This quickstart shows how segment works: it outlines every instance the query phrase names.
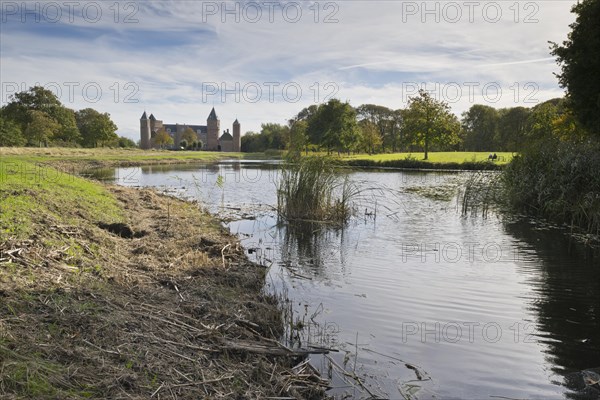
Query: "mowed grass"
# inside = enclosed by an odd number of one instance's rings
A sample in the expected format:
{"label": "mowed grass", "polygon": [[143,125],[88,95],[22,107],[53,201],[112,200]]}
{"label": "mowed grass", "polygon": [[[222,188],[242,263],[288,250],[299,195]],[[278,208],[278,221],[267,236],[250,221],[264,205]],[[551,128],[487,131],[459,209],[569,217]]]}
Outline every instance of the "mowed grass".
{"label": "mowed grass", "polygon": [[246,155],[242,153],[229,153],[197,151],[178,151],[156,150],[124,149],[98,148],[41,148],[19,147],[0,147],[0,157],[16,156],[22,159],[33,161],[59,160],[102,161],[119,161],[140,162],[156,160],[178,160],[187,161],[191,160],[206,161],[212,161],[223,157],[232,158],[241,158]]}
{"label": "mowed grass", "polygon": [[0,242],[9,239],[28,239],[41,225],[46,227],[75,224],[83,218],[91,223],[100,222],[119,222],[124,217],[113,196],[101,185],[38,163],[18,157],[1,157],[0,163]]}
{"label": "mowed grass", "polygon": [[[453,163],[476,162],[487,161],[490,153],[488,152],[429,152],[427,161],[433,163]],[[424,160],[424,153],[393,153],[389,154],[377,154],[373,155],[363,154],[346,156],[342,159],[351,160],[369,160],[377,162],[381,162],[407,159]],[[498,158],[494,163],[501,164],[508,164],[517,153],[507,152],[496,152]]]}

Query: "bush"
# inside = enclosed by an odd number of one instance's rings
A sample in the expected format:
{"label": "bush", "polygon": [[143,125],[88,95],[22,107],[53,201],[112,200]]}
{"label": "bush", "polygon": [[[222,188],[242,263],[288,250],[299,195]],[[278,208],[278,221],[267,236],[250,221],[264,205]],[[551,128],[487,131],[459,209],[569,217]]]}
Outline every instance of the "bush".
{"label": "bush", "polygon": [[485,161],[479,162],[454,162],[434,163],[413,158],[404,159],[380,161],[364,159],[348,160],[346,164],[353,167],[392,168],[415,169],[455,170],[499,170],[503,168],[501,165]]}
{"label": "bush", "polygon": [[537,143],[521,154],[515,157],[505,170],[503,177],[508,202],[513,208],[560,223],[565,223],[578,227],[591,234],[600,234],[600,143],[591,140],[583,143],[562,142],[555,139],[547,139]]}

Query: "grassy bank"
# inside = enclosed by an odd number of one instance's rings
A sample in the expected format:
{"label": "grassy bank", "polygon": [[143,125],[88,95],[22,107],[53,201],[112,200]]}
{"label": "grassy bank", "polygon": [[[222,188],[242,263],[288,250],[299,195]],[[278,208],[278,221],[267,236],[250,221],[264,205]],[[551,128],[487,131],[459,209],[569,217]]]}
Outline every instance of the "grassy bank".
{"label": "grassy bank", "polygon": [[200,211],[196,205],[158,195],[151,191],[101,185],[32,161],[36,155],[28,154],[0,159],[0,398],[214,398],[319,397],[314,383],[306,384],[307,368],[292,370],[298,355],[282,348],[276,341],[282,331],[281,314],[277,300],[263,293],[265,268],[249,263],[236,239],[225,232],[213,217]]}
{"label": "grassy bank", "polygon": [[100,148],[94,149],[72,148],[48,148],[0,147],[0,158],[6,161],[14,159],[57,166],[64,171],[78,172],[86,169],[95,168],[123,167],[147,165],[186,164],[211,162],[223,159],[268,159],[281,157],[278,152],[256,153],[233,153],[194,151],[141,150],[137,149],[120,149]]}
{"label": "grassy bank", "polygon": [[512,160],[514,153],[504,152],[496,153],[498,157],[496,161],[491,162],[488,159],[490,153],[486,152],[431,152],[428,156],[428,160],[424,160],[424,153],[402,153],[346,156],[342,158],[348,165],[356,167],[372,167],[395,168],[418,169],[438,169],[475,170],[496,170],[501,169]]}

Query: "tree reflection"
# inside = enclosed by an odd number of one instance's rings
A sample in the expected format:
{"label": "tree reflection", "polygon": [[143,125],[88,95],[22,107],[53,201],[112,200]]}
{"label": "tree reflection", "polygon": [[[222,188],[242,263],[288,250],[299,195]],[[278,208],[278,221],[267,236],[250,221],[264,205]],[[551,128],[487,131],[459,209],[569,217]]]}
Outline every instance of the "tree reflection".
{"label": "tree reflection", "polygon": [[[548,361],[553,364],[552,371],[566,378],[563,384],[573,391],[567,395],[575,399],[600,399],[600,383],[594,383],[594,368],[600,367],[600,281],[599,254],[594,254],[594,250],[577,243],[563,232],[536,222],[519,221],[505,224],[507,231],[525,244],[524,249],[531,247],[538,259],[536,263],[542,269],[531,275],[530,283],[534,292],[530,305],[538,316],[538,324],[539,340],[548,346]],[[584,381],[586,369],[592,378]],[[529,264],[521,264],[525,268],[530,268]]]}

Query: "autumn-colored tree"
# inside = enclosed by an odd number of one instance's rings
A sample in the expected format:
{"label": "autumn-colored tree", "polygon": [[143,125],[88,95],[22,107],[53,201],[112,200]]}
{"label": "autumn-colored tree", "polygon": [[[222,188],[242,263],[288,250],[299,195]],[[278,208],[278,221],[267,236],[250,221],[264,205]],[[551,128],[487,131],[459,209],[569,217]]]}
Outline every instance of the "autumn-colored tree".
{"label": "autumn-colored tree", "polygon": [[198,136],[194,130],[189,127],[187,127],[184,131],[182,135],[182,143],[184,140],[186,144],[185,148],[189,147],[193,147],[198,141]]}
{"label": "autumn-colored tree", "polygon": [[164,128],[161,128],[156,134],[154,138],[152,139],[154,146],[161,148],[171,145],[174,143],[173,139],[169,134]]}

